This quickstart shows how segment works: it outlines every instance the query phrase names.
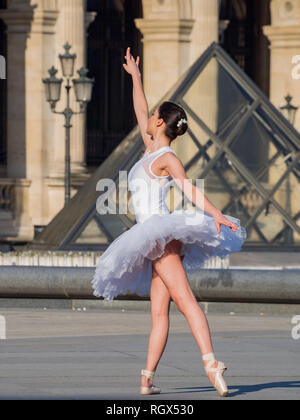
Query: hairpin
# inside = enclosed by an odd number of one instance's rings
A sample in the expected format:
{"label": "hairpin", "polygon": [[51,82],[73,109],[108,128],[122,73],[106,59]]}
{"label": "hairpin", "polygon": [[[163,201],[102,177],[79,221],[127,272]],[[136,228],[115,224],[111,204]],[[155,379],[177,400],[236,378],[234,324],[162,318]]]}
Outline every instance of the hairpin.
{"label": "hairpin", "polygon": [[178,122],[177,127],[180,127],[183,123],[187,123],[187,120],[183,118]]}

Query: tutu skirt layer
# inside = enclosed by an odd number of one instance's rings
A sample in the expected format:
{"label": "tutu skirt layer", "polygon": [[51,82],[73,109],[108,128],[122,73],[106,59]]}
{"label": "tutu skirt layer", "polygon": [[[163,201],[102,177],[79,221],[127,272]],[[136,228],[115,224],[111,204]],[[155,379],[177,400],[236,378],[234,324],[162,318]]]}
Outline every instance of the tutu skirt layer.
{"label": "tutu skirt layer", "polygon": [[112,300],[119,295],[135,294],[142,297],[149,297],[152,277],[152,261],[162,256],[167,243],[174,239],[180,240],[183,244],[180,253],[184,257],[182,262],[187,274],[197,271],[203,266],[206,260],[216,256],[223,258],[229,254],[240,250],[246,238],[246,230],[240,224],[240,220],[228,215],[224,215],[237,225],[238,229],[234,233],[230,227],[224,225],[220,226],[221,231],[219,235],[213,218],[209,213],[186,210],[179,210],[168,214],[155,214],[142,223],[138,223],[123,233],[115,239],[100,257],[97,264],[92,282],[93,294],[98,297],[102,297],[106,300]]}

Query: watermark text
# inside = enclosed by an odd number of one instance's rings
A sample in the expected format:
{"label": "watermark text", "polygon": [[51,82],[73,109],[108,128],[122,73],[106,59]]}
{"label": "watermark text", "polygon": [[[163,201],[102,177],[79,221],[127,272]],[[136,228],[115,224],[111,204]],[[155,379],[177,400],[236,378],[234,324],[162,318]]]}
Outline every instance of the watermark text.
{"label": "watermark text", "polygon": [[[96,202],[96,207],[98,214],[102,215],[107,214],[127,214],[129,212],[133,214],[144,215],[151,215],[161,213],[161,206],[167,212],[167,207],[173,207],[171,202],[174,197],[169,191],[173,186],[177,192],[177,203],[175,213],[180,213],[185,212],[185,223],[191,225],[201,223],[204,216],[202,210],[204,207],[204,179],[196,179],[196,185],[193,190],[192,179],[184,179],[182,184],[181,180],[173,179],[162,189],[159,183],[154,180],[147,182],[142,178],[138,178],[134,179],[129,182],[127,178],[127,171],[119,171],[119,181],[117,184],[113,179],[105,178],[99,180],[96,186],[96,190],[101,192]],[[196,203],[197,211],[193,207],[191,210],[191,202]],[[132,193],[128,201],[128,190]]]}
{"label": "watermark text", "polygon": [[300,315],[295,315],[294,317],[293,315],[291,322],[292,324],[296,324],[292,329],[291,334],[293,339],[296,340],[300,339]]}

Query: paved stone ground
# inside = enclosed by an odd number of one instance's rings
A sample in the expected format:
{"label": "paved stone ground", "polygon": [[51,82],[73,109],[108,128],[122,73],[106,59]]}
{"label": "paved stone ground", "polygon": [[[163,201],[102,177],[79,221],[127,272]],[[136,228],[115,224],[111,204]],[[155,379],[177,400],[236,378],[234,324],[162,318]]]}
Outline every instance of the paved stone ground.
{"label": "paved stone ground", "polygon": [[[139,396],[139,370],[145,366],[148,337],[151,327],[150,312],[96,310],[90,311],[19,309],[0,309],[0,314],[5,317],[7,340],[0,340],[0,399],[83,399],[116,400],[210,400],[221,399],[210,383],[204,371],[199,351],[185,319],[181,313],[171,313],[171,323],[169,339],[155,377],[155,383],[162,388],[162,394],[154,396]],[[229,390],[229,397],[221,400],[257,399],[282,400],[287,399],[300,400],[300,340],[293,339],[291,333],[293,326],[290,316],[275,316],[208,314],[216,357],[225,362],[228,368],[225,376]]]}

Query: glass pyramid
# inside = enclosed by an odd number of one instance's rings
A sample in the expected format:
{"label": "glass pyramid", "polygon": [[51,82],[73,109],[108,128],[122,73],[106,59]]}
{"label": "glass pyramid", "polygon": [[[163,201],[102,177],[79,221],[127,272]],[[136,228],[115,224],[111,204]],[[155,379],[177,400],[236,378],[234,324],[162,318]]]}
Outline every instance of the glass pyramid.
{"label": "glass pyramid", "polygon": [[[248,237],[243,249],[262,248],[272,249],[300,245],[300,135],[278,110],[220,46],[214,42],[182,76],[175,85],[159,102],[153,109],[166,99],[182,105],[188,116],[189,128],[186,134],[172,142],[172,146],[183,163],[188,177],[192,179],[204,179],[206,197],[224,213],[237,217],[247,230]],[[137,126],[133,131],[125,138],[72,199],[27,247],[31,249],[88,250],[105,250],[110,243],[123,232],[135,224],[135,215],[130,212],[99,215],[96,204],[99,193],[97,189],[98,181],[106,178],[114,181],[118,188],[120,171],[129,171],[135,162],[142,157],[145,149]],[[172,205],[170,211],[175,209],[177,205]],[[114,202],[118,210],[118,199]],[[128,200],[131,192],[126,192]]]}

